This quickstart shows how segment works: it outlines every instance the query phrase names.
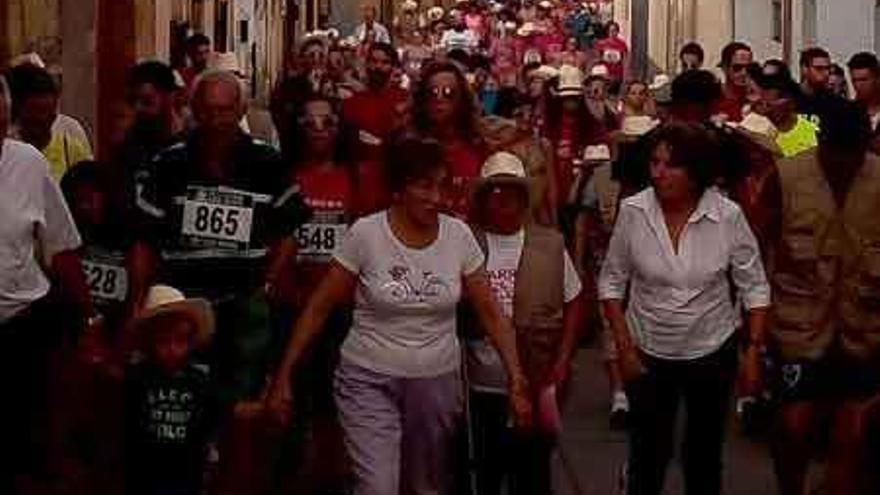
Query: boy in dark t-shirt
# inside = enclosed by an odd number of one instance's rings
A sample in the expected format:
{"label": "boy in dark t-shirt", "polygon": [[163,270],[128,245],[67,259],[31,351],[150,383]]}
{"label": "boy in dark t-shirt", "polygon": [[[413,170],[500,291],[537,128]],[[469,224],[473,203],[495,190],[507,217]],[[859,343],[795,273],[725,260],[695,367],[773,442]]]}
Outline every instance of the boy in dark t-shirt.
{"label": "boy in dark t-shirt", "polygon": [[215,394],[207,368],[196,363],[192,357],[192,351],[208,344],[214,329],[214,319],[209,302],[199,299],[186,299],[178,290],[165,286],[156,286],[150,289],[142,316],[135,323],[145,351],[144,359],[127,370],[125,386],[126,458],[126,493],[130,495],[196,495],[202,491],[216,418]]}

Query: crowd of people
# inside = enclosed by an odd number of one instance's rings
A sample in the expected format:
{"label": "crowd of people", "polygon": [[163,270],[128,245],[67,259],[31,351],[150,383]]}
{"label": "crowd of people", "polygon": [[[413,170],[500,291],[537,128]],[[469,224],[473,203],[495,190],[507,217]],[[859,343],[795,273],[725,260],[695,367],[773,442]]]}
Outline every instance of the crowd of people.
{"label": "crowd of people", "polygon": [[703,69],[707,54],[696,41],[681,47],[679,72],[640,81],[631,69],[629,49],[604,1],[460,0],[450,10],[406,0],[392,26],[381,26],[371,5],[363,8],[363,22],[346,38],[333,28],[309,33],[285,66],[268,104],[275,129],[258,138],[248,132],[249,91],[240,71],[200,33],[188,39],[186,68],[148,60],[129,69],[127,106],[109,155],[96,160],[83,127],[58,111],[60,87],[35,55],[17,57],[0,84],[0,253],[0,384],[12,403],[1,409],[0,492],[32,493],[35,480],[77,487],[79,493],[177,494],[227,493],[547,495],[552,492],[550,461],[562,428],[559,410],[572,387],[572,362],[581,344],[598,335],[609,382],[609,427],[628,431],[629,457],[623,477],[628,495],[660,495],[674,450],[680,403],[685,409],[682,461],[686,494],[720,494],[728,414],[734,409],[746,430],[769,440],[781,495],[803,495],[811,463],[821,458],[827,467],[827,491],[836,495],[876,493],[880,434],[880,222],[880,67],[875,53],[855,53],[842,70],[820,46],[801,52],[798,78],[783,60],[757,61],[746,43],[732,42],[720,53],[720,74]]}

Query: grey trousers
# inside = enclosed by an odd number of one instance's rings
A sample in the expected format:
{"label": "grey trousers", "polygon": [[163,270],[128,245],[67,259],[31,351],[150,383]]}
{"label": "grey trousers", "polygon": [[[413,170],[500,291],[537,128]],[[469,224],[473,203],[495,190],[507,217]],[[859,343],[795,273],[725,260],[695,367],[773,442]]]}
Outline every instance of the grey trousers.
{"label": "grey trousers", "polygon": [[462,411],[462,386],[457,372],[421,379],[398,378],[371,371],[343,359],[336,371],[335,384],[335,397],[355,480],[354,495],[450,495],[455,480],[453,461],[456,429],[460,422]]}

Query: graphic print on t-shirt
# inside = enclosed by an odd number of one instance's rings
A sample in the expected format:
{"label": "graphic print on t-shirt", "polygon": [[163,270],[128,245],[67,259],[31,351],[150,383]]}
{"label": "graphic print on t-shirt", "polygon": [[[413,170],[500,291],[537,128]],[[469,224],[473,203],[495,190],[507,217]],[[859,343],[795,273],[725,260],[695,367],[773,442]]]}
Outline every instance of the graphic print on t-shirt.
{"label": "graphic print on t-shirt", "polygon": [[419,279],[404,266],[395,265],[387,272],[393,279],[382,286],[382,290],[387,292],[398,303],[428,303],[452,291],[441,277],[429,271],[422,272]]}

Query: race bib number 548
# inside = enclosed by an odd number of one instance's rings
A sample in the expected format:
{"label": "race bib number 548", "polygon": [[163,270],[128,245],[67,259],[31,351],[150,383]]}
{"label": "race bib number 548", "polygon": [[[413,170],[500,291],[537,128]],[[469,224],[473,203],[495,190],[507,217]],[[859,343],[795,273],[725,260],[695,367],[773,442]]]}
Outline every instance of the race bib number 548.
{"label": "race bib number 548", "polygon": [[345,224],[306,224],[297,229],[296,238],[299,250],[299,254],[314,257],[325,257],[329,258],[342,240],[347,228]]}

